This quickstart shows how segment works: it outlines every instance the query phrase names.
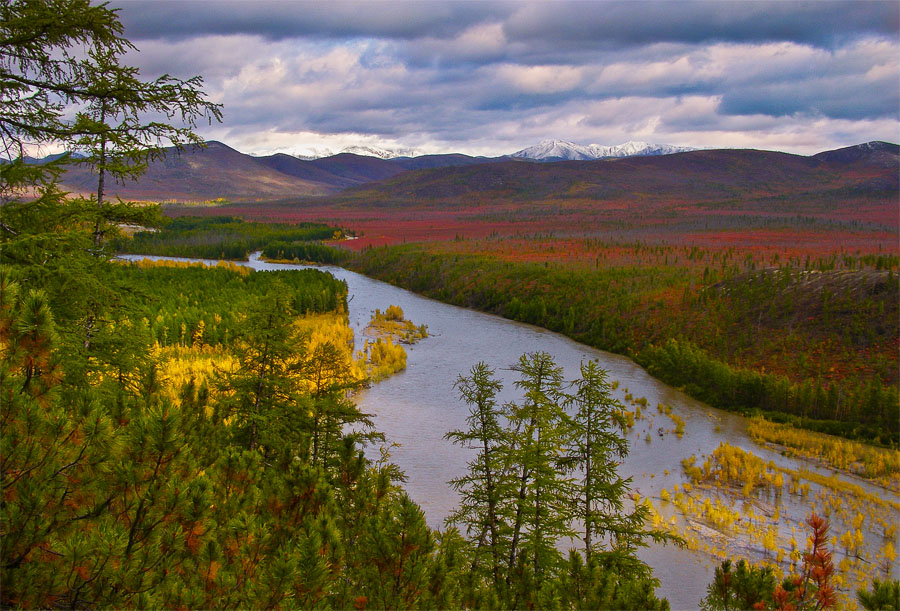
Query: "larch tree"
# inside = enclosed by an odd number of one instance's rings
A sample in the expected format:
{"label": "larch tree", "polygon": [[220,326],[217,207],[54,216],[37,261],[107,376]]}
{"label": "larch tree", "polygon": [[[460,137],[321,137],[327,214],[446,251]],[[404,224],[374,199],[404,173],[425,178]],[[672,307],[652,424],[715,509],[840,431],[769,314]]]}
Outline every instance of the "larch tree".
{"label": "larch tree", "polygon": [[[194,129],[202,117],[214,122],[221,118],[221,107],[209,101],[202,91],[202,79],[179,80],[166,75],[152,81],[141,80],[137,69],[123,64],[123,55],[135,47],[126,39],[116,11],[103,4],[94,6],[87,0],[4,0],[0,5],[0,149],[9,162],[0,165],[0,238],[0,262],[14,264],[23,279],[43,285],[59,322],[64,326],[70,318],[82,318],[82,339],[87,349],[108,297],[116,292],[99,279],[97,264],[107,258],[101,243],[104,233],[122,221],[152,223],[158,220],[157,206],[105,205],[103,181],[108,173],[117,179],[138,177],[148,159],[158,156],[162,146],[201,142]],[[37,154],[49,146],[88,152],[86,161],[98,170],[97,198],[67,198],[56,184],[71,158],[67,153],[47,164],[28,164],[28,155]]]}
{"label": "larch tree", "polygon": [[103,237],[103,222],[140,219],[139,208],[106,205],[107,176],[118,182],[137,179],[147,168],[150,161],[164,157],[163,144],[168,143],[180,151],[187,145],[203,145],[203,140],[193,131],[201,117],[211,122],[221,120],[221,107],[207,100],[201,89],[203,81],[200,76],[182,81],[166,74],[152,81],[142,81],[137,68],[121,65],[120,52],[114,49],[91,49],[83,68],[87,82],[81,93],[87,105],[77,114],[72,126],[73,136],[70,143],[74,150],[86,154],[77,162],[89,165],[97,174],[96,204],[98,213],[93,235],[95,247],[99,247]]}
{"label": "larch tree", "polygon": [[[293,369],[308,386],[308,395],[297,399],[308,406],[308,426],[311,439],[310,453],[312,462],[327,470],[336,456],[344,434],[348,434],[356,441],[370,441],[382,439],[380,435],[373,433],[371,416],[361,412],[347,394],[362,385],[362,381],[355,379],[349,354],[342,352],[331,340],[306,349]],[[345,431],[348,426],[354,431]]]}
{"label": "larch tree", "polygon": [[571,528],[572,512],[570,504],[572,482],[563,471],[564,449],[569,423],[563,405],[562,385],[563,381],[562,370],[546,352],[523,355],[513,369],[521,375],[514,385],[525,393],[521,405],[510,404],[505,407],[510,427],[505,459],[509,465],[516,465],[516,492],[507,505],[511,515],[512,531],[508,555],[509,579],[515,573],[532,582],[530,587],[537,588],[562,565],[563,559],[557,547],[558,540],[573,534]]}
{"label": "larch tree", "polygon": [[261,448],[266,452],[279,450],[284,442],[280,435],[281,426],[293,404],[295,382],[290,374],[296,357],[295,347],[302,343],[292,324],[295,315],[285,288],[281,285],[264,299],[252,305],[244,319],[240,336],[235,343],[235,366],[232,371],[225,372],[220,381],[220,387],[231,394],[225,400],[227,414],[222,415],[227,418],[235,418],[236,442],[251,451]]}
{"label": "larch tree", "polygon": [[477,542],[471,565],[472,573],[478,572],[486,561],[489,575],[494,586],[499,586],[507,526],[501,513],[501,503],[506,491],[508,468],[503,459],[502,448],[506,439],[506,432],[501,423],[502,414],[496,398],[502,386],[486,363],[480,362],[472,367],[468,376],[459,375],[455,385],[461,397],[471,408],[467,419],[468,429],[448,432],[445,437],[454,443],[477,451],[477,455],[469,462],[467,474],[448,482],[461,496],[460,506],[447,519],[448,524],[455,524],[464,527],[466,534]]}
{"label": "larch tree", "polygon": [[644,528],[648,509],[640,504],[626,511],[625,500],[630,488],[631,479],[619,476],[618,468],[628,453],[628,442],[623,436],[625,427],[624,408],[612,395],[612,388],[607,379],[607,373],[593,360],[581,363],[581,377],[573,383],[574,391],[567,399],[576,410],[571,422],[566,465],[579,475],[572,487],[572,502],[576,516],[583,524],[583,539],[585,555],[588,562],[600,548],[626,559],[633,558],[634,550],[648,538],[662,542],[670,539],[665,533]]}

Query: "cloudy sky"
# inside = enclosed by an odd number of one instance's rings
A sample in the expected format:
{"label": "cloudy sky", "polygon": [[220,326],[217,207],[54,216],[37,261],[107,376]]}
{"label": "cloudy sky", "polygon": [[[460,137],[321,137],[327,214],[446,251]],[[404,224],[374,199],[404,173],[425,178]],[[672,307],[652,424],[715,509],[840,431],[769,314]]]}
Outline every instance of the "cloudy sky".
{"label": "cloudy sky", "polygon": [[900,2],[831,2],[544,1],[366,2],[314,1],[118,0],[126,35],[140,50],[128,57],[146,79],[167,72],[182,78],[202,74],[209,97],[224,105],[225,122],[215,127],[201,126],[200,133],[251,154],[336,152],[355,144],[430,153],[507,154],[549,138],[608,145],[634,140],[698,147],[749,147],[807,154],[872,140],[900,141]]}

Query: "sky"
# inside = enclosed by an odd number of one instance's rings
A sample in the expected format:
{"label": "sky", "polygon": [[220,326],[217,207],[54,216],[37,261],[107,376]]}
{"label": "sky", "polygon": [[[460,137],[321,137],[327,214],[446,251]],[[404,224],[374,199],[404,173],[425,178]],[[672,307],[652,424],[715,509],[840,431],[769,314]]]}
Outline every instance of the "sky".
{"label": "sky", "polygon": [[199,125],[198,133],[249,154],[323,155],[359,145],[416,153],[508,154],[550,138],[610,146],[632,140],[701,148],[752,148],[808,154],[874,140],[900,141],[900,2],[682,1],[416,1],[377,0],[364,2],[321,1],[116,0],[126,37],[139,49],[125,57],[147,79],[166,73],[182,78],[201,75],[209,98],[224,105],[224,121],[218,125]]}

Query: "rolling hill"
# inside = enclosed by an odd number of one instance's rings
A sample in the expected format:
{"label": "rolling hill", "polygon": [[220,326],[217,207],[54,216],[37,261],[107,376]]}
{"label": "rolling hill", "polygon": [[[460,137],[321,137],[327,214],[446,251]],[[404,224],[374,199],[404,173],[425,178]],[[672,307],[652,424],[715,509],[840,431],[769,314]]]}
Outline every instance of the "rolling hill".
{"label": "rolling hill", "polygon": [[[139,181],[122,184],[110,184],[107,191],[108,195],[134,200],[155,201],[201,202],[221,198],[237,201],[320,195],[334,191],[329,184],[320,179],[292,176],[267,166],[250,156],[241,153],[221,143],[213,141],[208,143],[206,148],[189,148],[179,155],[174,149],[166,149],[163,159],[152,162]],[[91,193],[96,187],[96,177],[87,166],[72,166],[61,179],[63,188],[80,193]]]}
{"label": "rolling hill", "polygon": [[[241,153],[220,142],[210,141],[205,148],[189,148],[179,153],[171,148],[165,149],[165,157],[150,164],[147,171],[138,181],[108,186],[108,195],[125,199],[153,201],[202,202],[220,199],[238,202],[267,201],[333,194],[347,188],[392,177],[410,169],[447,167],[487,163],[490,159],[455,154],[385,159],[348,153],[310,160],[305,160],[283,154],[255,157]],[[87,194],[96,190],[96,177],[87,166],[71,166],[62,179],[63,188],[73,192]],[[29,160],[38,164],[44,160]]]}
{"label": "rolling hill", "polygon": [[339,196],[342,200],[363,199],[373,201],[408,202],[424,200],[451,201],[493,200],[516,201],[571,200],[663,202],[667,204],[740,201],[777,198],[786,201],[804,200],[820,202],[847,196],[897,197],[899,160],[897,144],[873,142],[810,156],[803,156],[767,151],[729,149],[694,151],[669,155],[540,164],[506,161],[474,166],[445,168],[403,173],[383,181],[349,189]]}

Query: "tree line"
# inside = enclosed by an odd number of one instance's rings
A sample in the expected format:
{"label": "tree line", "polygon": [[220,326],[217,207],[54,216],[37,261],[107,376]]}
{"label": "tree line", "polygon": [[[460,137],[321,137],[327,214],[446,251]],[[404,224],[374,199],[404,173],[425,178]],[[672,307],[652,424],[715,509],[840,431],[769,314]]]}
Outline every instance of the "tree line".
{"label": "tree line", "polygon": [[[559,332],[590,346],[631,356],[655,376],[716,407],[747,413],[764,412],[769,418],[787,420],[807,428],[892,446],[900,443],[896,422],[900,420],[900,395],[893,381],[849,375],[840,380],[824,380],[820,375],[797,380],[731,362],[736,348],[745,342],[786,342],[787,334],[760,333],[756,325],[744,321],[741,311],[758,309],[762,303],[785,301],[781,291],[790,274],[779,280],[758,282],[752,299],[735,299],[711,295],[702,300],[689,295],[676,306],[654,303],[652,296],[656,290],[681,290],[686,271],[677,269],[612,267],[598,269],[532,262],[502,261],[488,255],[442,253],[416,244],[366,250],[347,263],[353,269],[439,300],[492,313]],[[890,345],[896,305],[881,298],[898,290],[886,285],[877,306],[855,308],[866,317],[862,324],[883,335],[885,343]],[[835,356],[800,353],[795,357],[825,364]],[[824,334],[845,332],[844,325],[831,324],[816,331]],[[835,296],[822,291],[826,311],[834,311]],[[897,284],[895,275],[888,281]]]}
{"label": "tree line", "polygon": [[343,235],[339,228],[319,223],[275,224],[248,222],[233,216],[200,217],[184,216],[166,220],[160,229],[137,231],[131,236],[120,236],[112,242],[112,247],[118,252],[165,256],[234,260],[246,260],[253,251],[262,251],[265,257],[273,259],[296,259],[304,261],[323,263],[335,263],[341,260],[344,251],[325,245],[322,241],[332,239],[337,235]]}

